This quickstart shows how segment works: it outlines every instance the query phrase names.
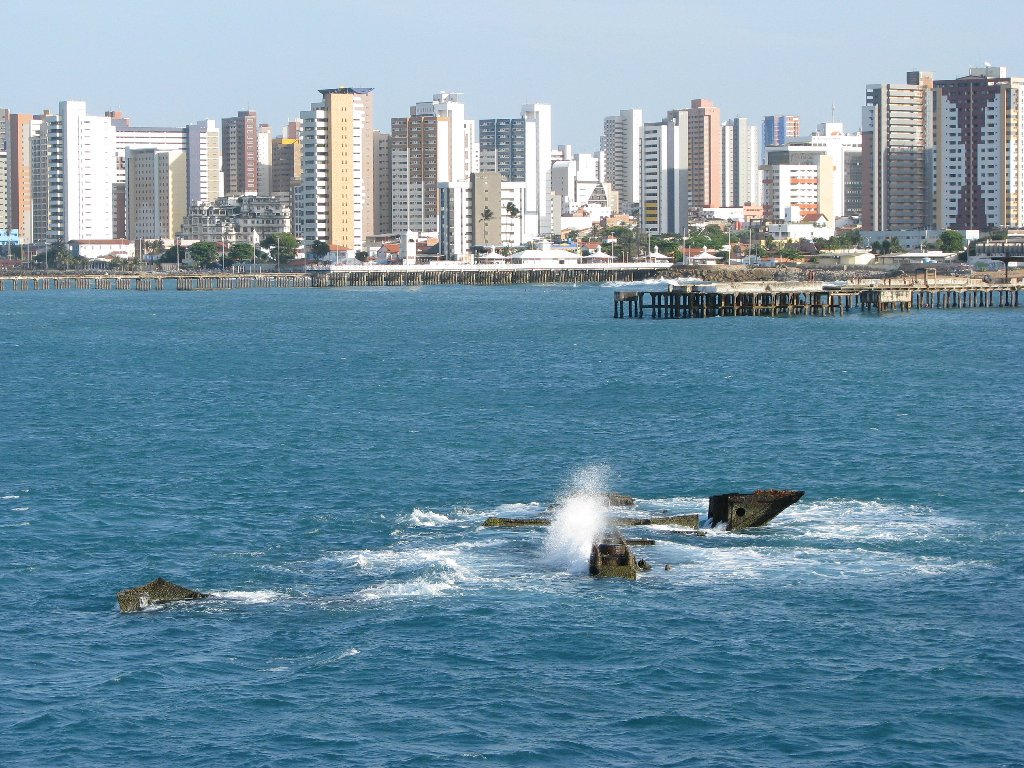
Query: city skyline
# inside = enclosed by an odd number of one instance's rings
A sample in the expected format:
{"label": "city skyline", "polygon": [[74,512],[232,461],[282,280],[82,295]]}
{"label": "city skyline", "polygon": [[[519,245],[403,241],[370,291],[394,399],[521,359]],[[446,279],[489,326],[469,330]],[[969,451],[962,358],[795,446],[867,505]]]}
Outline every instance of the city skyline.
{"label": "city skyline", "polygon": [[[805,6],[778,2],[770,9],[745,0],[720,9],[664,0],[639,0],[622,13],[619,3],[568,1],[552,9],[532,0],[496,12],[458,0],[436,9],[401,1],[378,7],[339,8],[328,2],[310,2],[286,14],[267,2],[216,4],[187,0],[173,7],[145,7],[119,2],[81,6],[66,2],[10,9],[11,28],[44,30],[38,55],[5,84],[5,105],[15,111],[39,113],[63,100],[82,99],[96,111],[121,110],[137,125],[182,126],[251,109],[277,134],[327,86],[374,87],[376,128],[387,131],[389,119],[406,113],[410,105],[445,90],[463,93],[469,119],[514,117],[524,103],[551,103],[553,143],[596,151],[604,117],[630,107],[644,110],[645,119],[657,119],[699,97],[712,100],[725,118],[791,114],[802,117],[804,134],[833,117],[856,131],[867,84],[899,81],[906,71],[924,69],[949,79],[985,62],[1024,71],[1024,53],[1011,43],[1014,24],[958,27],[956,43],[948,42],[945,9],[935,3],[907,2],[898,7],[868,0],[851,9],[822,8],[808,21]],[[1010,19],[1020,11],[1014,2],[995,0],[986,12]],[[322,52],[305,38],[309,29],[326,30]],[[634,64],[623,40],[636,40]],[[660,31],[652,45],[645,37],[652,28]]]}

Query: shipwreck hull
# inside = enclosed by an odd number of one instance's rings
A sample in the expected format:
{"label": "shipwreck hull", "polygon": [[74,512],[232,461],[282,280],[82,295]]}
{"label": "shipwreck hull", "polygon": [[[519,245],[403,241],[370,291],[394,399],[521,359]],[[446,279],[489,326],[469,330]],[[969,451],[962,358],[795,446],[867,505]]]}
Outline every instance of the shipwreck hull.
{"label": "shipwreck hull", "polygon": [[735,493],[709,496],[708,517],[713,526],[725,525],[727,531],[737,531],[765,525],[794,503],[804,496],[804,491],[768,489],[756,491],[749,494]]}
{"label": "shipwreck hull", "polygon": [[617,528],[612,527],[605,531],[601,539],[592,546],[589,564],[589,572],[591,576],[599,577],[622,578],[635,580],[641,567],[625,539]]}

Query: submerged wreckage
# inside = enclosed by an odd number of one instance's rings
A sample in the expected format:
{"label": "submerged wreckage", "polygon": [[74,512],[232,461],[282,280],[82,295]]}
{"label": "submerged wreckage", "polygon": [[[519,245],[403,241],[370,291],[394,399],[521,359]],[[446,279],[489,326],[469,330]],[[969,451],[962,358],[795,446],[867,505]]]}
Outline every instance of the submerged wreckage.
{"label": "submerged wreckage", "polygon": [[[598,577],[617,577],[635,579],[639,571],[651,569],[645,560],[636,558],[630,545],[649,545],[655,542],[649,539],[625,539],[618,527],[657,525],[672,525],[680,528],[697,530],[700,526],[700,514],[684,514],[671,516],[631,517],[615,517],[598,541],[593,543],[589,563],[590,575]],[[732,493],[709,496],[707,519],[712,528],[724,527],[725,531],[739,531],[765,525],[804,496],[805,491],[768,489],[745,493]],[[511,527],[546,526],[551,524],[551,518],[511,518],[489,517],[484,522],[485,527]],[[627,507],[636,504],[633,498],[619,494],[608,494],[609,506]]]}

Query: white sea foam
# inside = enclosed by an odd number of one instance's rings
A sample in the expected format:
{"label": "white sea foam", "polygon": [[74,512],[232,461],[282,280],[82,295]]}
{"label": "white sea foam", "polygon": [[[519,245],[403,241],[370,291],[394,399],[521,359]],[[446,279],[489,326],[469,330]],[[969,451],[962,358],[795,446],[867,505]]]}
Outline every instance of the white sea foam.
{"label": "white sea foam", "polygon": [[271,590],[254,590],[250,591],[242,590],[230,590],[226,591],[214,591],[210,593],[212,597],[237,602],[248,604],[263,604],[275,602],[287,596],[283,593]]}
{"label": "white sea foam", "polygon": [[840,499],[827,499],[795,506],[785,512],[771,525],[787,533],[793,533],[811,539],[857,542],[926,540],[944,536],[967,525],[963,520],[944,517],[925,507],[872,501]]}
{"label": "white sea foam", "polygon": [[549,565],[575,573],[587,572],[591,547],[601,535],[608,521],[610,509],[606,493],[609,470],[603,466],[592,466],[577,471],[572,478],[569,489],[559,500],[553,511],[551,524],[547,530],[544,546],[544,559]]}
{"label": "white sea foam", "polygon": [[413,525],[421,527],[434,527],[451,523],[456,521],[446,515],[428,510],[422,510],[415,507],[409,517],[409,522]]}
{"label": "white sea foam", "polygon": [[371,586],[355,594],[357,598],[369,601],[377,601],[396,598],[437,597],[450,593],[458,587],[453,580],[445,579],[432,579],[423,577],[406,582],[388,582],[378,585]]}
{"label": "white sea foam", "polygon": [[392,572],[405,568],[415,568],[429,565],[455,562],[454,558],[458,557],[462,550],[473,545],[467,542],[446,548],[427,548],[364,550],[355,554],[345,555],[342,559],[349,562],[353,567],[369,572]]}
{"label": "white sea foam", "polygon": [[0,500],[12,500],[20,498],[20,496],[18,495],[5,495],[1,497],[0,496]]}
{"label": "white sea foam", "polygon": [[29,511],[30,507],[16,507],[11,509],[11,511],[18,512],[20,512]]}

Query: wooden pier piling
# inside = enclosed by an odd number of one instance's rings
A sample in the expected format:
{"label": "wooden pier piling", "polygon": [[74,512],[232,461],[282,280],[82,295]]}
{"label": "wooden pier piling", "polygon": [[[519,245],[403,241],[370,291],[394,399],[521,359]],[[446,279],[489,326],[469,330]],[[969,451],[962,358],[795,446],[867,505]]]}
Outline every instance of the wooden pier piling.
{"label": "wooden pier piling", "polygon": [[915,282],[853,285],[831,288],[810,284],[800,286],[733,284],[671,286],[663,290],[622,290],[614,292],[613,318],[642,318],[648,315],[653,319],[755,316],[829,316],[842,315],[854,309],[873,313],[905,312],[925,308],[1019,307],[1024,284],[938,281],[922,284]]}

